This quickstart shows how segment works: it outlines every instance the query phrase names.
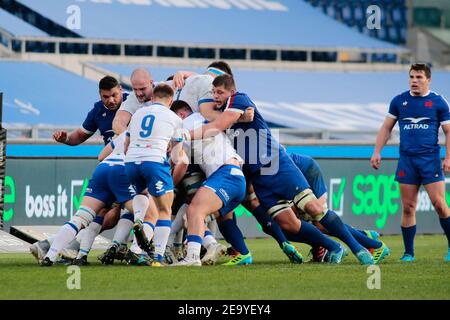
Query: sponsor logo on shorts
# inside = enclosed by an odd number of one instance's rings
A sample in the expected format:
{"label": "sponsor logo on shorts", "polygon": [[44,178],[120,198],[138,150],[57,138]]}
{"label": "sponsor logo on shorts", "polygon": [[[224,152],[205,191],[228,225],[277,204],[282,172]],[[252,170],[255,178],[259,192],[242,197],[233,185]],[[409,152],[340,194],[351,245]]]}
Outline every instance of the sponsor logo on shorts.
{"label": "sponsor logo on shorts", "polygon": [[220,188],[219,191],[223,196],[227,202],[228,200],[229,202],[230,198],[227,192],[222,188]]}
{"label": "sponsor logo on shorts", "polygon": [[155,187],[158,193],[163,192],[164,190],[164,183],[162,181],[158,181],[155,185]]}

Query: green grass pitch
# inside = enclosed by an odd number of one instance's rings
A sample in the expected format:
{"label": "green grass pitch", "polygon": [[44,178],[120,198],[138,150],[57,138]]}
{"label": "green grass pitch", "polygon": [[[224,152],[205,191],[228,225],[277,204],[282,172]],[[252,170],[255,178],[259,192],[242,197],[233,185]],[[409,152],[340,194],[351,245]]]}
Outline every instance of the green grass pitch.
{"label": "green grass pitch", "polygon": [[[257,300],[266,299],[282,300],[320,299],[450,299],[450,263],[444,262],[443,257],[447,251],[447,241],[443,235],[421,235],[416,237],[416,255],[417,261],[411,264],[404,264],[399,261],[403,248],[401,236],[387,236],[382,238],[391,249],[391,254],[380,266],[380,289],[368,289],[367,282],[372,273],[368,273],[367,267],[359,265],[351,254],[339,265],[305,263],[301,265],[294,265],[290,263],[272,239],[250,239],[246,241],[253,254],[254,264],[250,266],[231,267],[217,266],[197,268],[157,268],[128,266],[120,263],[109,266],[103,266],[95,259],[99,252],[92,252],[89,259],[91,266],[81,267],[80,279],[81,289],[69,290],[67,286],[68,275],[66,266],[58,265],[48,268],[38,266],[35,259],[29,254],[0,254],[0,299],[190,299],[230,299],[234,300],[245,299]],[[301,245],[300,250],[306,258],[309,247]]]}

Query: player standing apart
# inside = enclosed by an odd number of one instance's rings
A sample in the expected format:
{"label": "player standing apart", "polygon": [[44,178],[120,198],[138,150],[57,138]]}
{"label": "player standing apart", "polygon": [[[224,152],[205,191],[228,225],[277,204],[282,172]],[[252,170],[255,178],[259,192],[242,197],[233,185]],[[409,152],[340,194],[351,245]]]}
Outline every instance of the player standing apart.
{"label": "player standing apart", "polygon": [[[409,82],[410,90],[398,95],[391,101],[388,113],[376,139],[376,144],[371,160],[371,164],[374,169],[378,169],[381,164],[381,151],[387,141],[394,126],[398,120],[400,132],[400,155],[394,180],[399,181],[402,205],[401,227],[405,250],[401,260],[405,262],[415,261],[414,252],[414,239],[416,231],[416,210],[419,188],[423,185],[440,219],[440,223],[448,239],[448,251],[444,261],[450,261],[450,215],[445,196],[444,174],[450,173],[450,115],[448,103],[442,96],[429,90],[431,79],[431,70],[426,64],[412,64],[409,73]],[[441,125],[446,137],[446,154],[444,160],[441,164],[438,140],[439,127]]]}

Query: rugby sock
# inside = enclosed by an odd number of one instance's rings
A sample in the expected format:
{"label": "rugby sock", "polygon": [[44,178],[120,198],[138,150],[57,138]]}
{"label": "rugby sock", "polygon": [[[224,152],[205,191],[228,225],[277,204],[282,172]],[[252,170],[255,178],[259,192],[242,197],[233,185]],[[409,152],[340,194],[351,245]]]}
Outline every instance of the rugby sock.
{"label": "rugby sock", "polygon": [[150,222],[147,221],[143,223],[143,229],[144,233],[147,238],[148,241],[151,241],[154,236],[154,234],[155,226]]}
{"label": "rugby sock", "polygon": [[301,224],[300,231],[296,234],[286,233],[287,237],[289,241],[306,243],[312,246],[322,246],[330,251],[334,251],[339,250],[340,246],[337,242],[328,237],[324,234],[316,227],[314,225],[303,220],[301,220]]}
{"label": "rugby sock", "polygon": [[154,231],[154,236],[153,240],[155,247],[155,258],[160,261],[162,261],[166,247],[171,228],[171,220],[158,220]]}
{"label": "rugby sock", "polygon": [[328,210],[326,214],[321,218],[320,222],[328,231],[331,235],[336,237],[343,241],[349,247],[351,251],[355,254],[361,250],[365,249],[359,244],[348,230],[344,225],[342,221],[336,213],[330,210]]}
{"label": "rugby sock", "polygon": [[[216,219],[213,218],[212,220],[207,223],[207,227],[213,236],[214,237],[217,232],[217,224]],[[212,216],[211,216],[209,217],[214,217]]]}
{"label": "rugby sock", "polygon": [[218,225],[219,229],[222,234],[227,242],[231,244],[233,248],[237,250],[241,254],[245,255],[249,253],[249,251],[245,243],[242,233],[238,227],[234,219],[230,219],[219,222]]}
{"label": "rugby sock", "polygon": [[356,231],[359,231],[357,232],[364,234],[362,235],[366,235],[365,231],[363,230],[358,229],[354,228],[352,228]]}
{"label": "rugby sock", "polygon": [[149,200],[147,196],[143,195],[136,195],[133,199],[132,201],[134,213],[134,221],[136,222],[140,221],[144,221],[147,209],[149,205]]}
{"label": "rugby sock", "polygon": [[203,241],[202,243],[205,248],[207,248],[212,244],[217,242],[210,230],[206,230],[204,236]]}
{"label": "rugby sock", "polygon": [[86,228],[85,228],[81,230],[80,230],[76,236],[75,240],[81,243],[81,241],[84,236],[86,232]]}
{"label": "rugby sock", "polygon": [[126,214],[123,214],[118,222],[115,233],[113,239],[113,241],[119,244],[126,244],[129,235],[133,226],[133,221],[134,219],[133,214],[128,213],[124,213]]}
{"label": "rugby sock", "polygon": [[56,262],[56,258],[60,251],[70,243],[76,236],[78,230],[74,224],[70,223],[66,223],[60,228],[58,232],[55,236],[54,240],[50,248],[45,257],[48,257],[52,262]]}
{"label": "rugby sock", "polygon": [[171,234],[176,234],[184,225],[184,216],[185,216],[188,205],[187,204],[183,204],[178,211],[176,216],[174,220],[172,221],[171,230]]}
{"label": "rugby sock", "polygon": [[53,242],[56,236],[56,234],[52,235],[47,238],[47,240],[50,244],[50,246]]}
{"label": "rugby sock", "polygon": [[347,224],[345,224],[346,227],[357,241],[364,247],[368,249],[372,248],[376,249],[381,247],[382,243],[379,241],[374,240],[370,238],[364,233],[362,233],[358,230]]}
{"label": "rugby sock", "polygon": [[181,230],[177,232],[179,233],[176,233],[173,244],[176,246],[182,247],[183,245],[184,229],[179,229]]}
{"label": "rugby sock", "polygon": [[446,217],[448,218],[440,218],[440,222],[441,226],[445,233],[448,241],[448,248],[450,248],[450,217]]}
{"label": "rugby sock", "polygon": [[81,239],[80,244],[80,249],[77,258],[79,257],[80,258],[85,255],[88,255],[92,247],[94,241],[97,235],[100,233],[102,226],[104,218],[100,216],[96,216],[93,222],[89,224],[89,225],[86,229],[86,231]]}
{"label": "rugby sock", "polygon": [[137,242],[136,237],[133,236],[133,241],[131,246],[130,247],[130,251],[136,254],[138,254],[138,255],[143,253],[143,251],[139,246]]}
{"label": "rugby sock", "polygon": [[185,259],[189,261],[196,261],[200,260],[200,253],[201,249],[202,239],[200,236],[196,235],[188,235],[186,239],[187,239],[187,252],[186,257]]}
{"label": "rugby sock", "polygon": [[416,232],[416,225],[412,225],[414,226],[406,227],[401,227],[405,251],[404,253],[409,255],[414,256],[414,240]]}
{"label": "rugby sock", "polygon": [[283,232],[281,228],[267,213],[260,205],[253,210],[251,212],[261,226],[264,233],[265,233],[273,237],[278,243],[282,248],[282,243],[287,241],[286,237]]}

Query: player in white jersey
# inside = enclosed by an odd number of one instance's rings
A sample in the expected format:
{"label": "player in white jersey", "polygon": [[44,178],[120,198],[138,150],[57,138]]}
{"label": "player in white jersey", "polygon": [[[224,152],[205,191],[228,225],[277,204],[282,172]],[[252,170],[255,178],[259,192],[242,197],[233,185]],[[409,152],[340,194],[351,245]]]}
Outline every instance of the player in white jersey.
{"label": "player in white jersey", "polygon": [[[180,159],[182,152],[181,144],[177,145],[182,139],[182,122],[169,108],[173,100],[173,90],[168,84],[160,84],[153,89],[153,105],[138,109],[133,115],[127,132],[125,165],[127,173],[138,194],[133,198],[133,206],[135,210],[135,221],[134,230],[139,244],[144,251],[149,251],[149,242],[154,235],[155,253],[151,266],[160,266],[163,259],[165,249],[170,232],[171,220],[171,208],[173,200],[173,181],[170,172],[170,166],[167,160],[167,153],[169,142],[173,144],[172,160],[176,164]],[[148,212],[148,197],[142,193],[146,188],[156,203],[158,210],[154,212]],[[143,225],[143,221],[146,214],[148,222]]]}
{"label": "player in white jersey", "polygon": [[[153,91],[155,84],[151,74],[146,68],[137,68],[132,73],[130,79],[133,91],[128,97],[127,100],[122,103],[113,120],[112,127],[117,136],[126,130],[133,114],[140,108],[146,106],[151,105],[153,96]],[[185,78],[192,74],[192,73],[179,74],[176,80],[166,82],[174,88],[182,86]]]}
{"label": "player in white jersey", "polygon": [[153,89],[154,83],[151,74],[145,68],[139,68],[134,70],[131,76],[131,81],[133,92],[128,97],[126,101],[122,103],[113,120],[112,127],[117,136],[126,130],[132,116],[139,108],[151,104],[153,93]]}
{"label": "player in white jersey", "polygon": [[[63,225],[54,238],[50,248],[43,258],[40,262],[42,266],[51,266],[55,261],[60,251],[70,243],[81,229],[88,227],[95,217],[99,210],[116,202],[124,205],[129,212],[133,212],[132,199],[135,194],[127,175],[125,174],[123,158],[123,148],[119,148],[99,164],[94,172],[86,190],[80,206],[76,213],[69,222]],[[124,140],[124,135],[120,139]]]}
{"label": "player in white jersey", "polygon": [[216,76],[226,73],[232,75],[231,69],[227,63],[223,61],[215,61],[209,65],[205,73],[203,74],[196,74],[191,72],[183,71],[178,72],[174,77],[174,83],[182,83],[182,87],[176,91],[174,100],[181,100],[185,102],[189,105],[193,112],[200,112],[207,120],[212,121],[221,114],[220,110],[217,110],[212,93],[212,82]]}
{"label": "player in white jersey", "polygon": [[[230,212],[238,206],[245,196],[245,179],[241,169],[242,160],[236,152],[225,134],[221,133],[214,138],[185,144],[185,148],[193,153],[190,158],[201,167],[207,178],[203,184],[195,194],[187,209],[188,231],[187,239],[188,245],[186,257],[173,266],[201,266],[200,251],[205,231],[205,217],[215,213],[231,223],[233,227],[223,234],[226,240],[239,246],[243,253],[238,259],[239,263],[229,263],[229,265],[246,264],[252,263],[252,257],[245,244],[242,234],[233,220]],[[173,105],[172,108],[183,121],[183,129],[191,130],[202,126],[206,120],[200,113],[194,113],[186,103]]]}

